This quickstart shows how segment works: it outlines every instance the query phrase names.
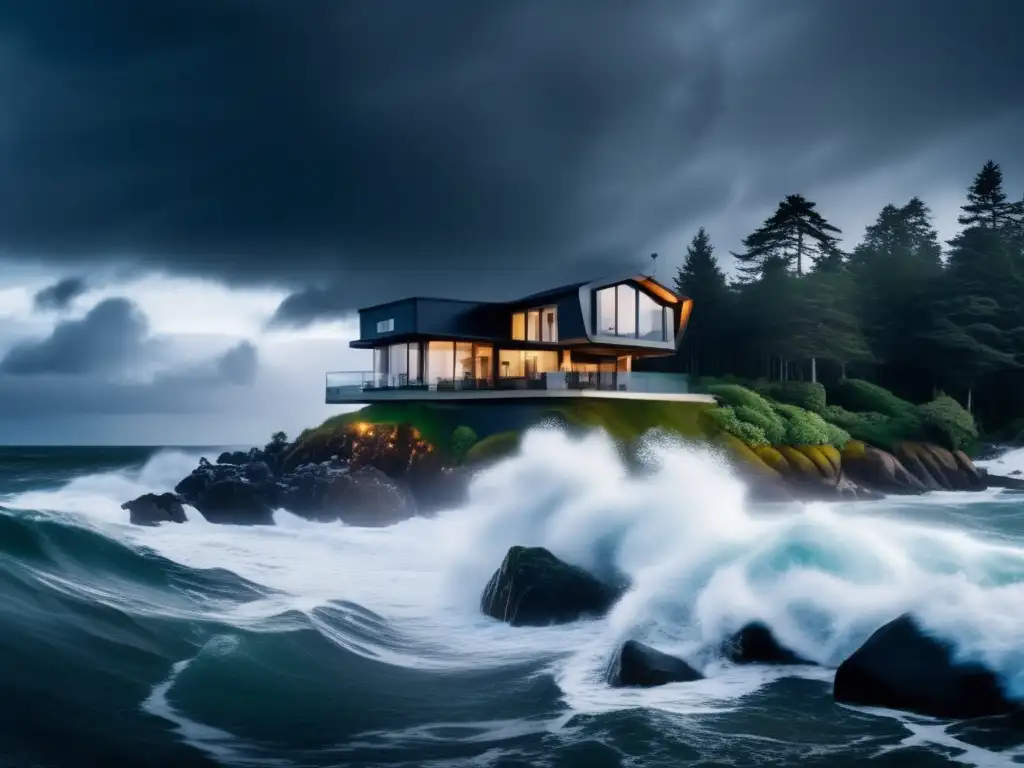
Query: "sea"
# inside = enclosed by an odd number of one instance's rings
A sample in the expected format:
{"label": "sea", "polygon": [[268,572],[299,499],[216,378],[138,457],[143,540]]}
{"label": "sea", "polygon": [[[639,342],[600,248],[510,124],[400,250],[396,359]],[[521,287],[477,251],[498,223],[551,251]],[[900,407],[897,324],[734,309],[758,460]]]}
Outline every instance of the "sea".
{"label": "sea", "polygon": [[[133,528],[119,504],[146,492],[165,492],[217,448],[0,448],[0,765],[12,768],[230,766],[440,768],[763,766],[1024,766],[1024,722],[1013,717],[951,723],[892,711],[838,706],[830,693],[835,667],[881,625],[908,610],[953,642],[961,658],[981,661],[997,672],[1010,695],[1024,700],[1024,493],[943,493],[868,502],[756,506],[719,455],[651,435],[640,468],[626,466],[608,438],[543,429],[528,433],[520,453],[478,474],[464,506],[378,530],[308,522],[281,511],[274,527],[210,526],[190,507],[188,524]],[[596,573],[625,573],[633,585],[606,618],[557,627],[512,628],[480,614],[480,592],[510,545],[538,545]],[[650,689],[611,689],[604,679],[616,647],[631,637],[685,658],[704,672],[705,680]],[[755,618],[767,622],[782,642],[818,666],[785,668],[729,665],[715,650],[729,634]],[[1024,471],[1024,450],[988,461],[991,472]]]}

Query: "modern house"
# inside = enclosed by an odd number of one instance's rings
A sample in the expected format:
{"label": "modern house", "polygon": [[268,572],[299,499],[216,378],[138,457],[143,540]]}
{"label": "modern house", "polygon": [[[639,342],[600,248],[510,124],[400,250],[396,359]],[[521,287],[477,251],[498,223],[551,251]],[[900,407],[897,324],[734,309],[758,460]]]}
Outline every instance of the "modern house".
{"label": "modern house", "polygon": [[539,397],[605,397],[670,400],[695,400],[703,397],[688,394],[685,374],[633,372],[633,361],[642,357],[673,355],[681,343],[694,303],[644,274],[631,273],[613,278],[565,286],[506,303],[482,302],[415,297],[359,309],[360,339],[350,342],[352,348],[372,350],[372,370],[327,374],[326,402],[330,404],[367,403],[384,401],[505,400]]}

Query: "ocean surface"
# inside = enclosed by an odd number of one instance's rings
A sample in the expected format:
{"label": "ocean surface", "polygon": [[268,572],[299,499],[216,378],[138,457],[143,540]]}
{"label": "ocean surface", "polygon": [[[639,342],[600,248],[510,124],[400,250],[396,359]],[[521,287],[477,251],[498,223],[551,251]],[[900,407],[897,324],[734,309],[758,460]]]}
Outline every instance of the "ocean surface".
{"label": "ocean surface", "polygon": [[[495,766],[869,766],[1024,765],[1024,725],[999,719],[954,724],[887,711],[846,708],[832,702],[831,669],[885,622],[908,609],[955,641],[960,653],[997,669],[1010,693],[1024,700],[1024,495],[996,491],[857,503],[758,508],[745,502],[743,487],[714,456],[681,445],[651,441],[644,476],[631,476],[607,440],[541,431],[529,434],[524,452],[477,477],[465,507],[380,530],[308,523],[281,511],[273,528],[212,527],[189,508],[190,523],[150,529],[131,527],[119,504],[146,491],[167,491],[196,465],[200,450],[133,448],[0,449],[0,766],[176,766]],[[512,629],[479,614],[479,593],[510,545],[540,545],[594,572],[625,571],[635,584],[606,619],[562,627]],[[602,680],[617,643],[635,637],[688,659],[705,672],[707,680],[647,690],[610,690]],[[826,667],[733,667],[717,659],[714,649],[729,633],[751,619],[762,619],[794,650]],[[1024,451],[990,462],[995,471],[1024,470]]]}

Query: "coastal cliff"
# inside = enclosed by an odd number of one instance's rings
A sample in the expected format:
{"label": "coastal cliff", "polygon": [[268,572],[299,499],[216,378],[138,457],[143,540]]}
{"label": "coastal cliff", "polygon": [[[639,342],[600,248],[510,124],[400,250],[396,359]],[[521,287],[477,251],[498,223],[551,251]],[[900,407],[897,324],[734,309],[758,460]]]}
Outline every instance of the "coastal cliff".
{"label": "coastal cliff", "polygon": [[866,382],[846,379],[827,392],[821,385],[801,382],[743,385],[733,382],[703,382],[703,388],[715,402],[680,402],[590,399],[502,404],[376,404],[331,418],[290,441],[280,432],[266,446],[206,459],[170,493],[146,496],[124,503],[132,522],[143,525],[185,521],[187,505],[213,523],[271,525],[274,511],[281,508],[312,521],[379,526],[458,504],[474,472],[518,451],[522,435],[532,427],[547,425],[578,433],[600,428],[616,441],[626,462],[636,466],[645,440],[657,435],[715,448],[746,482],[754,499],[764,501],[863,499],[941,491],[978,491],[992,486],[1024,489],[1021,479],[991,477],[975,466],[969,454],[978,446],[978,432],[969,414],[945,396],[916,406]]}

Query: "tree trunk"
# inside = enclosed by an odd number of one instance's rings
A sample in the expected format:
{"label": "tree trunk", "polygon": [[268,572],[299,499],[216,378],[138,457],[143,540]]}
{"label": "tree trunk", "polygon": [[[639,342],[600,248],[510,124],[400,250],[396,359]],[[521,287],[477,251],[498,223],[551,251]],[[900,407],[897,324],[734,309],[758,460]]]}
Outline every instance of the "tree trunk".
{"label": "tree trunk", "polygon": [[811,361],[811,383],[817,383],[817,378],[816,357],[812,356]]}
{"label": "tree trunk", "polygon": [[803,239],[803,232],[801,228],[798,232],[797,259],[797,272],[798,276],[802,276]]}
{"label": "tree trunk", "polygon": [[967,403],[966,408],[969,413],[973,413],[973,387],[969,387],[967,394]]}

